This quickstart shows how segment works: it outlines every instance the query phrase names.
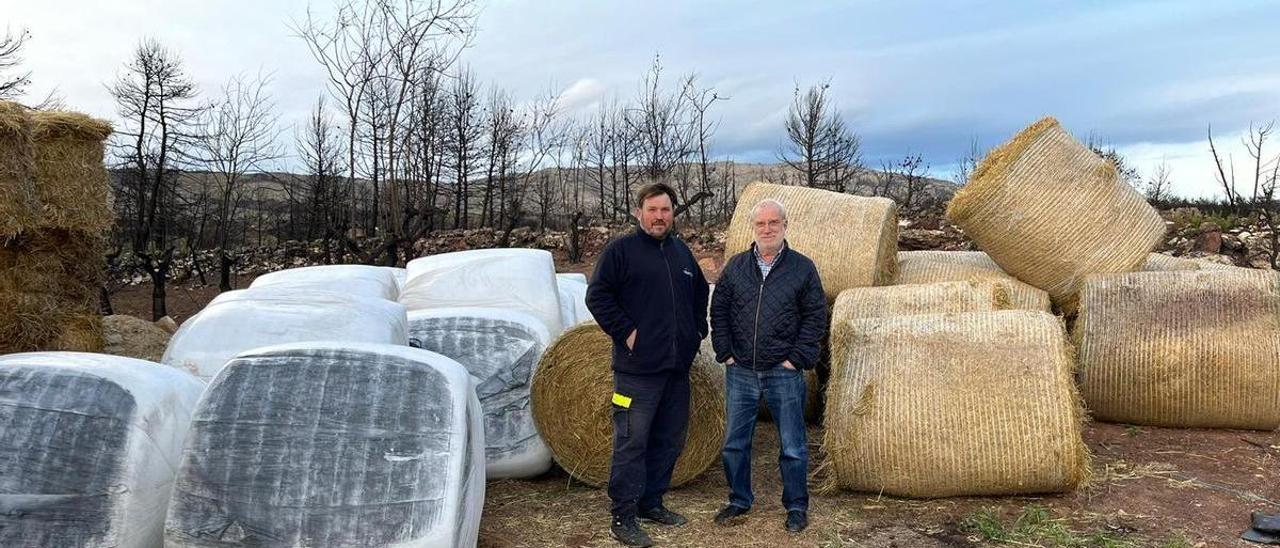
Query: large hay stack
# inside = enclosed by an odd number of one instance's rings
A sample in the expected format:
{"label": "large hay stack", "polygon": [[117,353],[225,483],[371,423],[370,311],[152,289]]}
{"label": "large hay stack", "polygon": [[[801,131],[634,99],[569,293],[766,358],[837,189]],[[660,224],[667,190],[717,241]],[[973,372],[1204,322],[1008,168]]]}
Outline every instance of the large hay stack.
{"label": "large hay stack", "polygon": [[[575,478],[590,485],[601,486],[607,484],[612,448],[612,403],[613,384],[610,361],[612,340],[592,322],[577,325],[565,331],[544,354],[534,375],[531,390],[534,421],[558,464]],[[725,430],[724,369],[704,351],[696,358],[691,371],[691,395],[689,427],[685,447],[676,465],[672,480],[673,487],[684,484],[704,472],[719,458]]]}
{"label": "large hay stack", "polygon": [[1082,414],[1072,377],[1074,361],[1060,320],[1044,311],[1004,311],[889,317],[846,321],[852,346],[844,364],[834,365],[827,395],[825,445],[835,485],[846,489],[911,497],[932,497],[1060,492],[1073,489],[1088,475],[1088,453],[1082,439]]}
{"label": "large hay stack", "polygon": [[957,192],[947,208],[947,217],[960,228],[1005,271],[1023,281],[1047,291],[1055,303],[1065,312],[1073,313],[1078,292],[1085,276],[1093,273],[1126,272],[1139,268],[1165,233],[1165,223],[1144,198],[1118,176],[1114,165],[1078,142],[1052,118],[1045,118],[1025,129],[1008,142],[993,150],[978,166],[969,182]]}
{"label": "large hay stack", "polygon": [[897,254],[898,265],[897,284],[929,284],[943,282],[957,282],[990,280],[1002,282],[1007,291],[1010,304],[1009,308],[1020,309],[1050,311],[1051,303],[1047,292],[1018,280],[1005,272],[985,252],[975,251],[904,251]]}
{"label": "large hay stack", "polygon": [[112,132],[108,124],[77,113],[29,110],[16,104],[0,102],[0,353],[39,350],[102,351],[103,343],[101,319],[97,312],[97,292],[102,280],[104,233],[113,220],[108,202],[109,180],[103,161],[104,139]]}
{"label": "large hay stack", "polygon": [[779,185],[758,182],[749,184],[742,192],[726,235],[725,259],[750,248],[754,239],[750,216],[752,208],[761,200],[771,198],[781,202],[787,210],[788,226],[786,238],[790,246],[814,260],[830,303],[840,292],[848,288],[892,284],[895,277],[898,228],[896,204],[887,198],[869,198],[804,187]]}
{"label": "large hay stack", "polygon": [[1086,280],[1081,296],[1080,312],[1073,329],[1081,367],[1081,391],[1093,415],[1100,420],[1173,427],[1237,428],[1273,430],[1280,426],[1280,277],[1273,271],[1232,269],[1147,272],[1091,276]]}

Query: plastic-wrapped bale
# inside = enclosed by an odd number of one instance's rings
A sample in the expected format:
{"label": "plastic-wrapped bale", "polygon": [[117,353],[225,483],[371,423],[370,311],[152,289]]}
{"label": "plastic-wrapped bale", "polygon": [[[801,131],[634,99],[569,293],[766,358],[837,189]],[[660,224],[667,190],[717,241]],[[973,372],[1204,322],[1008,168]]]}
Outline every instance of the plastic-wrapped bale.
{"label": "plastic-wrapped bale", "polygon": [[[607,484],[612,447],[612,403],[611,339],[594,323],[584,323],[566,330],[545,353],[534,375],[532,386],[533,413],[537,426],[558,464],[576,479],[596,487]],[[719,459],[724,435],[724,367],[712,361],[714,357],[703,351],[695,359],[691,371],[691,394],[689,428],[684,449],[675,466],[671,485],[679,486],[700,475]]]}
{"label": "plastic-wrapped bale", "polygon": [[1005,311],[852,319],[839,326],[850,345],[844,365],[834,367],[828,387],[824,443],[836,486],[851,490],[911,497],[933,497],[1061,492],[1074,489],[1088,474],[1088,452],[1082,438],[1082,411],[1073,381],[1073,360],[1061,319],[1042,311]]}
{"label": "plastic-wrapped bale", "polygon": [[35,151],[33,137],[33,122],[29,110],[14,102],[0,101],[0,244],[9,237],[36,226],[39,220],[40,204],[35,183],[36,177]]}
{"label": "plastic-wrapped bale", "polygon": [[397,299],[400,290],[402,290],[407,280],[407,269],[396,267],[382,267],[390,273],[396,282],[397,286]]}
{"label": "plastic-wrapped bale", "polygon": [[165,525],[165,545],[171,548],[349,546],[374,547],[470,547],[476,544],[484,496],[484,440],[482,414],[471,378],[459,363],[430,351],[387,345],[318,343],[258,348],[235,357],[210,385],[193,415]]}
{"label": "plastic-wrapped bale", "polygon": [[1010,304],[1009,308],[1019,309],[1051,311],[1051,303],[1048,293],[1038,288],[1020,281],[1004,272],[986,253],[978,251],[904,251],[897,254],[898,263],[897,284],[926,284],[942,282],[997,280],[1003,282],[1007,290]]}
{"label": "plastic-wrapped bale", "polygon": [[0,355],[0,545],[14,547],[55,547],[148,548],[161,545],[164,517],[189,419],[205,385],[189,374],[149,362],[120,357],[68,352],[42,352]]}
{"label": "plastic-wrapped bale", "polygon": [[1094,418],[1106,421],[1174,427],[1232,428],[1275,430],[1280,424],[1280,277],[1275,272],[1235,268],[1228,270],[1142,272],[1092,276],[1086,279],[1073,335],[1079,350],[1081,392]]}
{"label": "plastic-wrapped bale", "polygon": [[1005,271],[1023,281],[1047,291],[1055,303],[1065,312],[1074,312],[1077,295],[1084,278],[1088,274],[1131,271],[1139,268],[1166,233],[1165,222],[1140,194],[1118,176],[1114,165],[1078,142],[1052,118],[1045,118],[1026,128],[1008,142],[994,149],[976,168],[972,177],[953,197],[945,215],[962,230]]}
{"label": "plastic-wrapped bale", "polygon": [[396,301],[399,295],[399,288],[394,273],[388,268],[363,265],[323,265],[288,269],[270,273],[257,277],[249,287],[253,288],[268,287],[291,287],[336,292],[365,297],[372,297]]}
{"label": "plastic-wrapped bale", "polygon": [[457,307],[487,307],[522,311],[539,318],[546,323],[549,332],[556,337],[563,329],[563,325],[553,258],[549,252],[542,250],[504,248],[462,251],[422,257],[409,262],[407,268],[409,278],[399,301],[410,310]]}
{"label": "plastic-wrapped bale", "polygon": [[772,197],[786,207],[789,225],[787,237],[789,245],[812,259],[816,265],[829,301],[833,301],[841,291],[848,288],[892,284],[895,278],[898,229],[896,204],[890,199],[863,197],[804,187],[779,185],[755,182],[743,189],[726,235],[725,257],[749,250],[754,239],[750,216],[752,208],[761,200]]}
{"label": "plastic-wrapped bale", "polygon": [[565,327],[570,327],[579,323],[594,321],[594,317],[586,306],[585,301],[587,284],[571,278],[565,278],[557,275],[557,284],[562,322]]}
{"label": "plastic-wrapped bale", "polygon": [[552,339],[542,321],[525,313],[489,308],[449,308],[414,311],[409,314],[410,345],[444,355],[463,365],[477,381],[477,393],[484,412],[486,475],[488,479],[532,477],[546,472],[552,464],[551,453],[536,429],[530,404],[530,383],[533,371]]}
{"label": "plastic-wrapped bale", "polygon": [[206,380],[211,379],[236,354],[256,347],[308,341],[333,341],[408,345],[407,315],[403,306],[392,301],[295,287],[253,287],[221,294],[196,315],[184,322],[169,342],[162,359],[163,363],[189,371]]}
{"label": "plastic-wrapped bale", "polygon": [[1225,270],[1235,268],[1234,266],[1205,260],[1186,259],[1171,256],[1160,253],[1151,253],[1141,267],[1141,271],[1163,271],[1186,270]]}
{"label": "plastic-wrapped bale", "polygon": [[562,280],[573,281],[585,284],[589,283],[588,277],[582,273],[557,273],[556,275],[558,280]]}

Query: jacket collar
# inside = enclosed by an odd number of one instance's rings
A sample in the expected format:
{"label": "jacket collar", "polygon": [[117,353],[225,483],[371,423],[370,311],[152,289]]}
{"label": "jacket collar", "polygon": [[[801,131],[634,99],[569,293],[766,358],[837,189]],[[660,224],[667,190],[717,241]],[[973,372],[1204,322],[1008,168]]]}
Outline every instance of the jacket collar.
{"label": "jacket collar", "polygon": [[674,226],[669,230],[666,236],[662,239],[655,238],[646,232],[637,224],[635,231],[638,236],[643,240],[653,245],[659,245],[664,242],[670,241],[675,238],[674,231]]}

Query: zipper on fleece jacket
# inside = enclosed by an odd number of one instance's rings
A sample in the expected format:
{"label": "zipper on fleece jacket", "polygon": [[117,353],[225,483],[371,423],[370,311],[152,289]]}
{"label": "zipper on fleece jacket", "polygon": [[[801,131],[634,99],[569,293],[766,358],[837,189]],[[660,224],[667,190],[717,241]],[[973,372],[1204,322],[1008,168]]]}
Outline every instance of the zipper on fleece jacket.
{"label": "zipper on fleece jacket", "polygon": [[[678,320],[676,317],[676,300],[674,287],[674,283],[669,262],[665,253],[665,237],[659,244],[660,254],[663,259],[665,268],[668,278],[672,305],[671,309],[673,333],[678,327]],[[678,352],[676,342],[676,336],[671,336],[672,354],[673,361],[678,356]]]}

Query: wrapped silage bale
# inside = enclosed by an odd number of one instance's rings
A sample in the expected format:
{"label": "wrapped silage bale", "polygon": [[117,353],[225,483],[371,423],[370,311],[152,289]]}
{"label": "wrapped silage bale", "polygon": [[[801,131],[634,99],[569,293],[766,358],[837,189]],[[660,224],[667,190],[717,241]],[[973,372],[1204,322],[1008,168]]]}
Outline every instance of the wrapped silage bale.
{"label": "wrapped silage bale", "polygon": [[266,274],[258,277],[251,283],[250,288],[271,287],[287,287],[336,292],[365,297],[373,297],[396,301],[399,295],[399,285],[392,270],[384,267],[345,264],[302,267],[283,270]]}
{"label": "wrapped silage bale", "polygon": [[457,307],[486,307],[522,311],[533,315],[544,321],[553,337],[563,331],[563,325],[553,258],[549,252],[543,250],[502,248],[463,251],[422,257],[409,262],[407,266],[408,279],[399,301],[410,310]]}
{"label": "wrapped silage bale", "polygon": [[1236,267],[1207,260],[1186,259],[1167,255],[1160,253],[1151,253],[1141,267],[1141,271],[1199,270],[1222,270],[1231,269]]}
{"label": "wrapped silage bale", "polygon": [[558,280],[565,280],[578,282],[584,284],[588,284],[589,281],[586,275],[582,273],[557,273],[556,275]]}
{"label": "wrapped silage bale", "polygon": [[562,321],[566,328],[583,322],[594,321],[594,317],[586,306],[585,301],[588,285],[584,282],[580,282],[575,279],[562,277],[558,274],[557,281]]}
{"label": "wrapped silage bale", "polygon": [[18,547],[148,548],[161,545],[165,512],[189,420],[205,385],[187,373],[150,362],[121,357],[70,352],[42,352],[0,355],[0,546]]}
{"label": "wrapped silage bale", "polygon": [[978,165],[968,183],[957,191],[947,208],[946,216],[1008,273],[1029,284],[1044,289],[1064,312],[1073,314],[1078,292],[1085,276],[1096,273],[1132,271],[1140,267],[1165,234],[1166,226],[1162,218],[1133,187],[1118,176],[1115,166],[1077,141],[1052,118],[1045,118],[1021,131],[1010,141],[992,150]]}
{"label": "wrapped silage bale", "polygon": [[856,345],[847,350],[844,364],[833,368],[827,391],[824,445],[837,487],[858,491],[925,498],[970,495],[1005,495],[1070,491],[1089,474],[1087,450],[1082,438],[1082,412],[1073,380],[1073,359],[1060,318],[1041,311],[1008,310],[1004,311],[871,318],[845,321],[846,339]]}
{"label": "wrapped silage bale", "polygon": [[1098,275],[1087,278],[1082,291],[1080,312],[1072,331],[1079,350],[1081,392],[1094,418],[1105,421],[1173,427],[1226,428],[1273,430],[1280,426],[1280,277],[1275,272],[1235,268],[1224,270],[1187,270]]}
{"label": "wrapped silage bale", "polygon": [[546,472],[552,464],[551,452],[536,430],[530,402],[530,383],[533,372],[552,338],[541,320],[522,312],[485,308],[444,308],[409,312],[409,345],[441,354],[458,362],[477,380],[476,391],[484,413],[486,477],[490,479],[533,477]]}
{"label": "wrapped silage bale", "polygon": [[761,200],[771,198],[783,204],[788,216],[787,240],[790,246],[814,261],[830,304],[842,290],[850,288],[892,284],[895,278],[898,229],[896,204],[887,198],[870,198],[805,187],[753,182],[742,191],[726,234],[725,251],[726,259],[749,249],[755,238],[750,218],[752,209]]}
{"label": "wrapped silage bale", "polygon": [[[604,486],[608,481],[613,429],[611,396],[614,388],[611,366],[612,340],[593,322],[574,326],[560,335],[544,354],[534,375],[531,390],[534,417],[539,431],[550,448],[556,462],[575,479],[594,486]],[[671,482],[672,486],[682,485],[706,471],[720,456],[725,426],[725,374],[723,366],[715,362],[708,343],[704,342],[690,370],[691,396],[689,426],[684,449],[676,463]]]}
{"label": "wrapped silage bale", "polygon": [[349,546],[414,548],[475,546],[484,495],[484,438],[481,411],[470,375],[455,361],[425,350],[389,345],[332,343],[309,343],[258,348],[235,357],[210,385],[194,414],[165,524],[165,543],[169,548]]}
{"label": "wrapped silage bale", "polygon": [[402,290],[407,280],[407,269],[396,267],[382,267],[390,273],[396,282],[397,290],[397,297],[400,290]]}
{"label": "wrapped silage bale", "polygon": [[261,346],[310,341],[336,341],[408,345],[407,316],[404,307],[394,301],[290,286],[267,286],[226,292],[220,295],[196,315],[185,321],[169,342],[161,362],[188,371],[207,381],[213,378],[226,362],[242,351]]}
{"label": "wrapped silage bale", "polygon": [[1010,308],[1019,309],[1050,311],[1051,304],[1048,292],[1023,282],[1004,272],[986,253],[979,251],[946,251],[925,250],[898,252],[897,284],[926,284],[942,282],[953,282],[995,280],[1003,282],[1009,295]]}

